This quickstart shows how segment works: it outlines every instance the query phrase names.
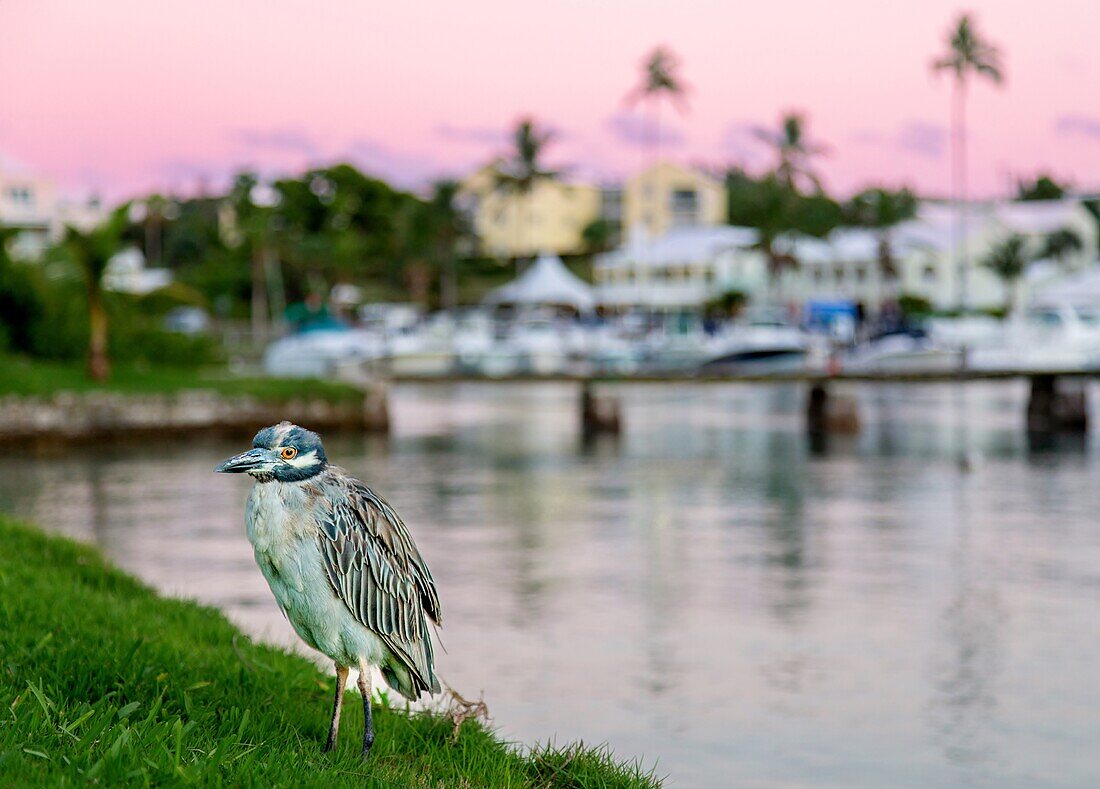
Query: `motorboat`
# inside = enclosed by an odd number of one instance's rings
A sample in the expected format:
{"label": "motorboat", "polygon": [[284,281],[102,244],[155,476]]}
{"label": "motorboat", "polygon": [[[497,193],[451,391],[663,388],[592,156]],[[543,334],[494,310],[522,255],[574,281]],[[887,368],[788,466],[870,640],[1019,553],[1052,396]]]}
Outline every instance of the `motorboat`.
{"label": "motorboat", "polygon": [[1100,369],[1100,310],[1078,306],[1058,305],[1031,308],[1006,320],[997,335],[985,342],[966,349],[966,363],[969,368],[979,370],[1063,371]]}
{"label": "motorboat", "polygon": [[958,347],[947,347],[937,342],[922,331],[908,331],[886,334],[875,338],[854,348],[840,360],[842,369],[851,372],[945,372],[959,369],[963,361],[963,351]]}
{"label": "motorboat", "polygon": [[705,358],[701,361],[700,368],[704,370],[745,370],[770,372],[802,368],[811,349],[811,341],[806,333],[777,316],[758,313],[719,331],[707,341]]}
{"label": "motorboat", "polygon": [[375,363],[385,355],[385,346],[383,338],[373,332],[334,326],[288,335],[272,342],[265,351],[263,361],[264,370],[268,375],[284,377],[331,377],[339,366]]}

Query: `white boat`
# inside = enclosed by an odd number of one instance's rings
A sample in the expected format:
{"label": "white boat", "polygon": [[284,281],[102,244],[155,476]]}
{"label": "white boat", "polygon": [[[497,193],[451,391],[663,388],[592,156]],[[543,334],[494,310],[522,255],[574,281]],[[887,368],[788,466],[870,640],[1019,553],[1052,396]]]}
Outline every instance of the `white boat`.
{"label": "white boat", "polygon": [[1100,310],[1062,305],[1058,306],[1032,308],[1005,321],[999,334],[991,340],[967,349],[967,366],[972,369],[989,370],[1059,371],[1100,369]]}
{"label": "white boat", "polygon": [[858,372],[944,372],[960,369],[964,354],[960,348],[945,347],[923,333],[897,333],[880,337],[858,347],[844,357],[841,363],[843,371]]}
{"label": "white boat", "polygon": [[803,367],[811,347],[810,339],[806,333],[776,316],[758,313],[743,322],[737,322],[720,331],[707,341],[706,357],[701,362],[702,369],[749,369],[755,371],[772,371],[798,369]]}
{"label": "white boat", "polygon": [[263,363],[267,375],[287,377],[330,377],[339,366],[360,363],[372,363],[382,358],[385,352],[385,346],[381,337],[373,332],[343,328],[326,328],[286,336],[271,343],[265,351]]}

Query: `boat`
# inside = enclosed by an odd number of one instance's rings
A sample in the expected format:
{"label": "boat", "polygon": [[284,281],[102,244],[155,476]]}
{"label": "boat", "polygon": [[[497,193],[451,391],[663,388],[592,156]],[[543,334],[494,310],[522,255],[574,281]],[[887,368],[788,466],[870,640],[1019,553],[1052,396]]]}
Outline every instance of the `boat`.
{"label": "boat", "polygon": [[841,359],[841,369],[850,372],[945,372],[959,369],[963,362],[963,350],[958,347],[948,347],[937,342],[920,329],[882,335],[854,348]]}
{"label": "boat", "polygon": [[972,370],[1016,370],[1032,372],[1100,369],[1100,311],[1094,308],[1063,304],[1054,306],[1033,307],[1014,316],[1004,322],[999,333],[985,342],[966,348],[966,364]]}
{"label": "boat", "polygon": [[289,335],[274,341],[265,350],[263,361],[264,370],[269,375],[283,377],[332,377],[339,367],[347,365],[368,364],[376,362],[385,355],[385,346],[381,337],[374,332],[335,325],[327,325],[323,328]]}
{"label": "boat", "polygon": [[716,333],[706,344],[706,355],[698,367],[705,371],[727,370],[734,371],[770,372],[801,369],[811,349],[811,340],[805,332],[773,313],[762,312],[751,314],[743,321],[736,322]]}

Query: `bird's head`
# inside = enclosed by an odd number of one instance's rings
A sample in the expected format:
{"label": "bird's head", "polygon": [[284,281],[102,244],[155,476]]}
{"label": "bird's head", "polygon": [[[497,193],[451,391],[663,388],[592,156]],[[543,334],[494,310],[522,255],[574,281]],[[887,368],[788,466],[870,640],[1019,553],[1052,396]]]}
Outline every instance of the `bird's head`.
{"label": "bird's head", "polygon": [[317,434],[289,422],[285,422],[260,430],[254,438],[252,449],[228,459],[213,470],[219,473],[247,473],[262,482],[272,481],[293,482],[308,479],[323,470],[327,464],[327,459],[320,439]]}

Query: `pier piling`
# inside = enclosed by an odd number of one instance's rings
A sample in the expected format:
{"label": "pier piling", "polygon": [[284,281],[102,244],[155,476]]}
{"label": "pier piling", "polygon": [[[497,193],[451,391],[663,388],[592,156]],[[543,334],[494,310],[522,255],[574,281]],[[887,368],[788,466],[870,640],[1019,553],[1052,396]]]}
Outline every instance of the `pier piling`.
{"label": "pier piling", "polygon": [[859,432],[860,426],[857,400],[853,395],[831,393],[826,382],[819,380],[812,383],[807,398],[807,430],[812,434],[823,434],[827,433],[852,435]]}
{"label": "pier piling", "polygon": [[599,396],[595,394],[592,382],[587,380],[582,383],[580,401],[582,434],[586,437],[590,437],[600,434],[607,434],[616,435],[620,434],[622,424],[620,402],[617,396],[606,394]]}
{"label": "pier piling", "polygon": [[1083,382],[1062,380],[1058,376],[1049,374],[1039,374],[1030,377],[1030,394],[1027,407],[1027,428],[1029,432],[1072,432],[1083,433],[1087,431],[1088,424],[1087,403],[1087,393]]}

